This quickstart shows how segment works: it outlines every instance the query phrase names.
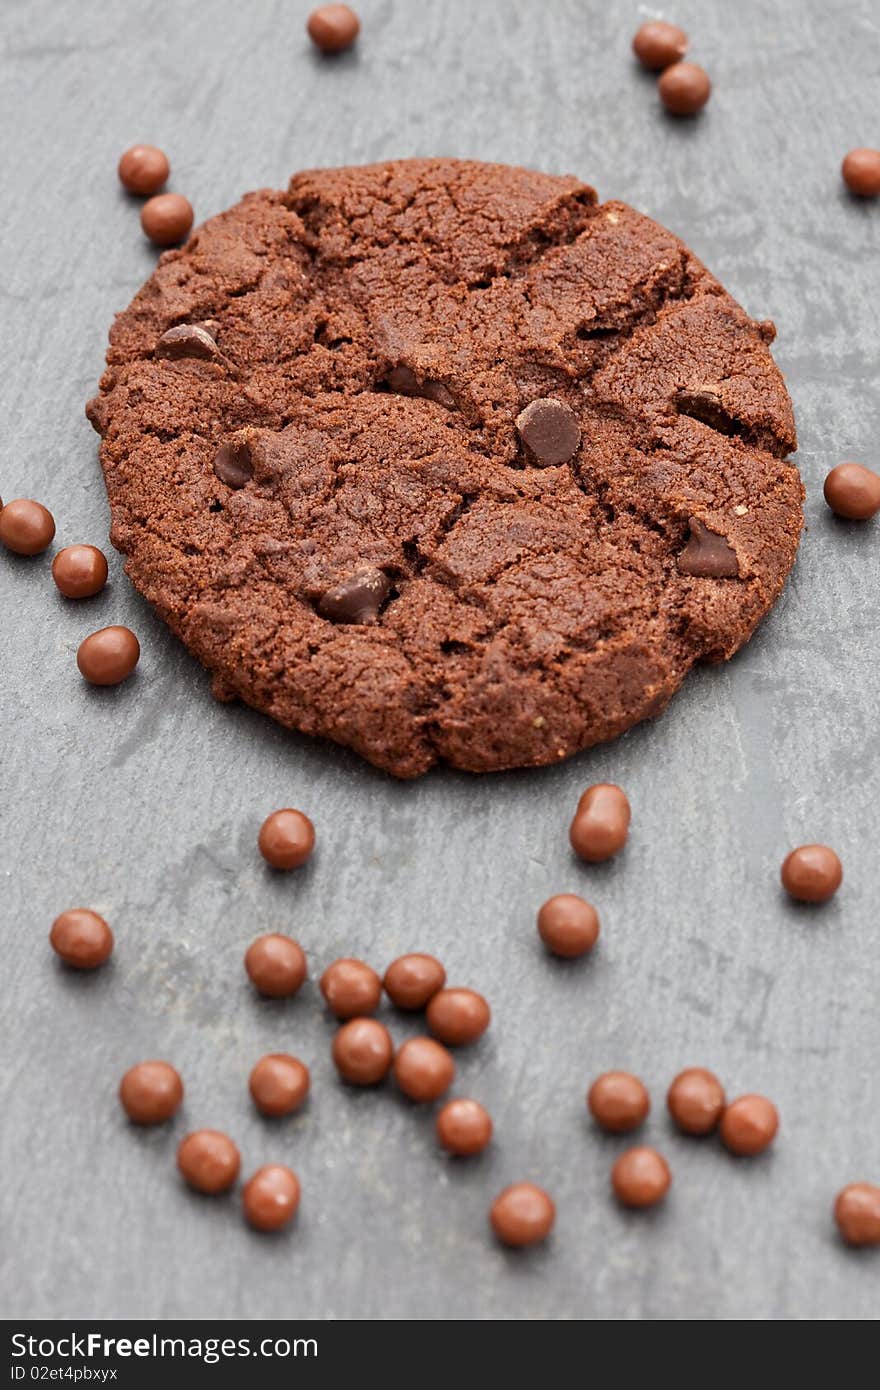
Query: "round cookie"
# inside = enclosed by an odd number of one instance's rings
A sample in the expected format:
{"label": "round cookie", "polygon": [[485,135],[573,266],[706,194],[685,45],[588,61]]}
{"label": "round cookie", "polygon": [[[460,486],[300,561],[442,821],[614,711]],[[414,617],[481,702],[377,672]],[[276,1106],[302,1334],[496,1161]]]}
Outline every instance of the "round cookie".
{"label": "round cookie", "polygon": [[184,246],[162,255],[156,271],[112,328],[105,375],[87,414],[98,431],[116,546],[126,554],[128,576],[214,676],[219,698],[240,698],[295,729],[332,738],[400,777],[418,776],[439,760],[476,771],[552,763],[660,712],[695,662],[731,657],[772,605],[794,560],[802,522],[800,477],[785,457],[797,445],[790,402],[769,350],[773,324],[753,322],[676,236],[622,203],[602,203],[578,180],[481,163],[421,160],[299,173],[284,192],[257,192],[196,230]]}

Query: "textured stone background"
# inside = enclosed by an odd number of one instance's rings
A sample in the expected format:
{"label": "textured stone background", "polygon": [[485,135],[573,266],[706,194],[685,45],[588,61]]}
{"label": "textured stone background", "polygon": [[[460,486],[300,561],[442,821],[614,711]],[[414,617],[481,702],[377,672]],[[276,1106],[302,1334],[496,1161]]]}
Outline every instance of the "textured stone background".
{"label": "textured stone background", "polygon": [[[756,317],[773,316],[798,418],[809,530],[780,606],[734,663],[696,673],[660,722],[553,770],[478,779],[443,772],[400,786],[344,752],[288,734],[247,710],[213,704],[206,677],[131,591],[114,555],[111,587],[87,605],[63,602],[49,581],[49,560],[2,557],[0,904],[4,939],[0,1151],[5,1219],[2,1308],[7,1316],[870,1318],[880,1312],[880,1263],[838,1244],[829,1209],[843,1182],[880,1178],[877,527],[835,523],[821,501],[822,476],[841,457],[880,465],[877,308],[880,211],[843,193],[837,168],[848,147],[880,143],[878,14],[872,0],[721,4],[682,0],[673,11],[717,85],[709,110],[691,124],[662,116],[651,79],[634,68],[628,42],[647,8],[608,0],[363,0],[359,50],[331,63],[310,52],[302,27],[309,4],[263,0],[3,0],[2,124],[3,496],[36,495],[55,511],[61,542],[106,540],[107,509],[84,404],[99,376],[107,328],[154,264],[114,170],[122,149],[146,139],[170,151],[174,182],[204,217],[302,167],[436,153],[573,171],[676,229]],[[297,935],[318,971],[343,951],[383,966],[404,948],[435,949],[455,981],[486,990],[496,1011],[491,1035],[460,1057],[460,1091],[488,1102],[499,1142],[478,1162],[449,1163],[434,1148],[430,1117],[387,1092],[352,1094],[335,1083],[315,984],[281,1006],[256,1000],[240,967],[246,942],[269,928]],[[300,1171],[305,1194],[297,1229],[275,1240],[245,1230],[235,1199],[204,1201],[182,1190],[172,1162],[181,1133],[200,1124],[229,1129],[250,1168],[277,1158]],[[669,1155],[676,1182],[662,1211],[629,1217],[608,1198],[608,1167],[622,1144],[592,1132],[582,1102],[589,1079],[611,1065],[640,1072],[655,1097],[645,1137]],[[733,1093],[756,1088],[778,1101],[783,1125],[774,1152],[751,1163],[669,1132],[662,1097],[672,1074],[694,1062],[716,1068]],[[598,778],[622,782],[635,807],[631,844],[619,862],[593,870],[571,860],[565,829],[579,790]],[[558,1231],[547,1247],[521,1258],[488,1240],[484,1211],[496,1189],[521,1176],[543,1181],[559,1201]],[[151,1054],[174,1059],[187,1081],[185,1113],[161,1131],[133,1132],[114,1100],[122,1069]],[[600,906],[604,936],[592,961],[553,964],[536,945],[534,911],[551,891],[581,890]],[[106,913],[118,936],[113,966],[83,979],[55,967],[45,936],[57,911],[82,902]],[[244,1083],[255,1058],[293,1049],[314,1068],[313,1100],[304,1115],[273,1125],[251,1113]],[[777,866],[791,845],[818,838],[841,848],[847,880],[836,902],[815,913],[781,898]],[[134,626],[144,647],[137,678],[113,692],[86,688],[75,671],[75,646],[89,630],[117,620]],[[289,803],[309,810],[321,847],[307,871],[273,878],[255,854],[256,829],[267,810]]]}

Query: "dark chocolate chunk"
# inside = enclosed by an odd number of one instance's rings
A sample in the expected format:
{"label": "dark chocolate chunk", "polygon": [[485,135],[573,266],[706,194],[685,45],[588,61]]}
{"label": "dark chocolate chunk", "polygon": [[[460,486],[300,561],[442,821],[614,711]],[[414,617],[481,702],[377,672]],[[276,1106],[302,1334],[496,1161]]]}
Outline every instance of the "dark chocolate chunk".
{"label": "dark chocolate chunk", "polygon": [[575,414],[564,402],[548,397],[532,401],[517,417],[516,426],[521,439],[539,466],[550,466],[566,463],[574,456],[580,443],[580,428]]}
{"label": "dark chocolate chunk", "polygon": [[242,488],[251,480],[253,473],[250,445],[246,438],[234,438],[226,441],[218,448],[213,461],[213,470],[220,481],[232,488]]}
{"label": "dark chocolate chunk", "polygon": [[367,570],[350,577],[325,593],[318,603],[318,611],[321,616],[333,622],[363,624],[375,622],[382,607],[391,592],[391,582],[383,572],[378,570]]}
{"label": "dark chocolate chunk", "polygon": [[219,350],[215,340],[205,327],[199,324],[184,324],[173,327],[163,334],[156,345],[155,352],[156,357],[174,360],[193,358],[203,360],[210,360],[219,356]]}
{"label": "dark chocolate chunk", "polygon": [[454,409],[456,404],[455,399],[452,394],[442,382],[428,377],[420,383],[413,371],[408,366],[400,365],[390,371],[388,378],[388,385],[393,392],[404,395],[425,398],[448,409]]}
{"label": "dark chocolate chunk", "polygon": [[683,573],[698,577],[738,577],[738,563],[736,554],[725,538],[709,529],[697,517],[690,517],[689,521],[690,539],[678,558],[678,569]]}

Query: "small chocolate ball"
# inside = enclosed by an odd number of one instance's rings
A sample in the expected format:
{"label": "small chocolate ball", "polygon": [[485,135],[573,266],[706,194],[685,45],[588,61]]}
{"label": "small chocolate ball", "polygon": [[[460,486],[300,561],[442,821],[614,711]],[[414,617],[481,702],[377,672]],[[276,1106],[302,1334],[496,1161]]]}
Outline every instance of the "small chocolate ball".
{"label": "small chocolate ball", "polygon": [[670,113],[680,116],[689,116],[698,113],[708,102],[711,92],[711,82],[705,71],[698,65],[686,62],[676,62],[662,73],[658,83],[658,89],[661,101]]}
{"label": "small chocolate ball", "polygon": [[555,1204],[547,1192],[532,1183],[520,1182],[507,1187],[497,1196],[490,1209],[489,1220],[496,1237],[504,1244],[514,1247],[526,1247],[538,1243],[547,1237],[553,1228],[555,1220]]}
{"label": "small chocolate ball", "polygon": [[315,834],[313,823],[303,812],[289,807],[271,813],[262,824],[258,839],[259,850],[265,860],[276,869],[289,870],[300,866],[308,860],[314,848]]}
{"label": "small chocolate ball", "polygon": [[189,1185],[200,1192],[213,1195],[228,1190],[234,1183],[240,1170],[240,1154],[232,1140],[224,1133],[209,1129],[203,1129],[192,1133],[185,1137],[178,1148],[177,1159],[178,1168]]}
{"label": "small chocolate ball", "polygon": [[84,678],[91,684],[101,686],[111,686],[119,684],[132,674],[139,662],[140,648],[137,636],[125,626],[113,625],[93,633],[80,644],[77,653],[77,665]]}
{"label": "small chocolate ball", "polygon": [[384,989],[397,1008],[411,1011],[424,1009],[431,999],[446,983],[446,971],[440,961],[428,954],[412,953],[397,958],[386,970],[383,981]]}
{"label": "small chocolate ball", "polygon": [[443,1045],[429,1037],[416,1037],[406,1041],[397,1052],[393,1066],[395,1079],[401,1091],[413,1101],[424,1102],[436,1100],[448,1090],[454,1079],[456,1067],[452,1056]]}
{"label": "small chocolate ball", "polygon": [[810,844],[794,849],[784,860],[781,871],[782,884],[788,893],[797,900],[810,903],[822,903],[831,898],[841,885],[843,874],[842,865],[836,853],[829,847],[817,844]]}
{"label": "small chocolate ball", "polygon": [[668,1164],[661,1154],[649,1147],[635,1147],[620,1155],[612,1167],[611,1180],[615,1195],[622,1204],[634,1208],[647,1208],[659,1202],[668,1192],[672,1179]]}
{"label": "small chocolate ball", "polygon": [[35,500],[22,498],[9,501],[0,511],[0,541],[9,550],[19,555],[30,556],[40,554],[48,548],[55,535],[55,521],[48,509]]}
{"label": "small chocolate ball", "polygon": [[587,1105],[592,1116],[601,1127],[612,1133],[628,1132],[638,1127],[646,1118],[650,1110],[650,1095],[639,1077],[623,1071],[611,1071],[596,1078],[587,1093]]}
{"label": "small chocolate ball", "polygon": [[378,1007],[381,999],[382,983],[377,973],[363,961],[350,958],[341,958],[327,967],[320,980],[321,991],[328,1005],[337,1018],[346,1019],[371,1015]]}
{"label": "small chocolate ball", "polygon": [[300,1200],[300,1185],[297,1175],[285,1165],[271,1164],[259,1168],[245,1184],[242,1194],[243,1209],[247,1220],[255,1229],[266,1232],[279,1230],[290,1222],[296,1214]]}
{"label": "small chocolate ball", "polygon": [[249,946],[244,959],[246,972],[258,991],[265,996],[276,998],[289,997],[298,991],[307,977],[307,960],[301,946],[293,939],[278,933],[269,933],[258,938]]}
{"label": "small chocolate ball", "polygon": [[63,548],[55,556],[52,565],[52,575],[59,592],[67,598],[78,599],[94,596],[102,590],[108,579],[108,565],[104,554],[95,546],[78,544]]}
{"label": "small chocolate ball", "polygon": [[127,150],[121,157],[118,166],[118,174],[120,181],[127,191],[140,196],[145,196],[157,193],[167,180],[170,173],[169,161],[163,151],[151,145],[135,145]]}
{"label": "small chocolate ball", "polygon": [[161,1060],[151,1060],[134,1065],[124,1074],[119,1087],[119,1098],[122,1106],[130,1120],[140,1125],[152,1125],[167,1122],[178,1110],[183,1101],[184,1089],[182,1080],[176,1069],[170,1064]]}
{"label": "small chocolate ball", "polygon": [[663,21],[649,21],[641,26],[634,36],[632,45],[635,56],[644,67],[653,71],[661,70],[682,59],[688,48],[688,35],[676,25]]}
{"label": "small chocolate ball", "polygon": [[350,1083],[358,1085],[374,1085],[384,1080],[392,1064],[393,1046],[390,1034],[384,1025],[372,1018],[355,1018],[344,1024],[335,1035],[332,1047],[333,1060],[341,1076]]}
{"label": "small chocolate ball", "polygon": [[144,205],[141,211],[141,225],[146,236],[157,246],[168,247],[178,244],[187,236],[193,224],[194,216],[192,206],[186,198],[177,193],[166,193],[150,198]]}
{"label": "small chocolate ball", "polygon": [[866,1183],[854,1183],[843,1188],[836,1198],[834,1216],[843,1239],[853,1246],[880,1246],[880,1187]]}
{"label": "small chocolate ball", "polygon": [[763,1096],[750,1094],[738,1098],[729,1104],[723,1112],[720,1123],[720,1137],[730,1151],[740,1156],[754,1156],[764,1151],[772,1142],[778,1130],[779,1124],[778,1112],[773,1104]]}
{"label": "small chocolate ball", "polygon": [[475,991],[464,988],[442,989],[432,997],[427,1009],[426,1019],[430,1032],[447,1045],[455,1046],[471,1043],[483,1035],[489,1026],[491,1019],[491,1010],[485,998]]}
{"label": "small chocolate ball", "polygon": [[298,1058],[285,1054],[268,1054],[260,1059],[252,1069],[249,1079],[249,1090],[255,1104],[262,1114],[272,1117],[284,1116],[299,1110],[304,1103],[310,1088],[310,1071]]}
{"label": "small chocolate ball", "polygon": [[473,1156],[483,1151],[489,1144],[493,1131],[493,1123],[489,1114],[482,1105],[472,1099],[456,1098],[444,1105],[436,1117],[436,1132],[440,1145],[449,1152],[458,1156]]}
{"label": "small chocolate ball", "polygon": [[113,933],[105,920],[97,913],[88,909],[80,908],[67,910],[59,915],[52,924],[49,937],[52,948],[67,965],[75,969],[90,970],[102,965],[111,955],[114,945]]}
{"label": "small chocolate ball", "polygon": [[602,862],[619,852],[626,843],[631,819],[631,807],[623,790],[614,784],[595,784],[587,789],[580,797],[577,810],[570,828],[570,842],[576,853],[587,862]]}
{"label": "small chocolate ball", "polygon": [[356,13],[346,4],[330,4],[319,7],[310,14],[307,23],[307,32],[313,43],[325,54],[337,54],[349,48],[355,42],[360,30],[360,22]]}
{"label": "small chocolate ball", "polygon": [[577,958],[590,951],[596,943],[600,930],[598,914],[593,906],[577,895],[565,893],[556,895],[547,900],[539,910],[537,921],[539,935],[548,949],[556,955],[565,958]]}
{"label": "small chocolate ball", "polygon": [[842,164],[842,176],[851,193],[864,197],[880,196],[880,150],[868,148],[857,148],[847,153]]}
{"label": "small chocolate ball", "polygon": [[829,472],[824,483],[824,496],[828,505],[835,514],[848,520],[869,520],[880,510],[880,475],[857,463],[848,462],[838,465]]}
{"label": "small chocolate ball", "polygon": [[709,1133],[717,1126],[725,1105],[725,1094],[720,1082],[714,1074],[704,1068],[689,1068],[679,1073],[672,1082],[667,1095],[667,1103],[670,1114],[681,1130],[692,1135],[703,1135]]}

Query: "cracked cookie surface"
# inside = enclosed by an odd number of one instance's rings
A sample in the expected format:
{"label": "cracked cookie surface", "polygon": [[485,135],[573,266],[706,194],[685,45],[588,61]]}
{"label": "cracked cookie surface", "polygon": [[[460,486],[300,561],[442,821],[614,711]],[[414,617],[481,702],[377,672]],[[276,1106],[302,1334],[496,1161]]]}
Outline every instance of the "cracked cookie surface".
{"label": "cracked cookie surface", "polygon": [[622,203],[599,204],[592,189],[572,178],[458,160],[403,162],[296,174],[286,192],[260,191],[197,229],[185,247],[163,254],[155,272],[111,330],[106,372],[87,413],[99,433],[115,543],[132,581],[213,675],[220,698],[240,698],[294,729],[335,739],[400,777],[418,776],[439,760],[476,771],[552,763],[660,712],[695,662],[731,657],[774,602],[794,559],[802,523],[802,485],[786,456],[797,446],[790,401],[768,348],[774,326],[752,321],[677,237]]}

